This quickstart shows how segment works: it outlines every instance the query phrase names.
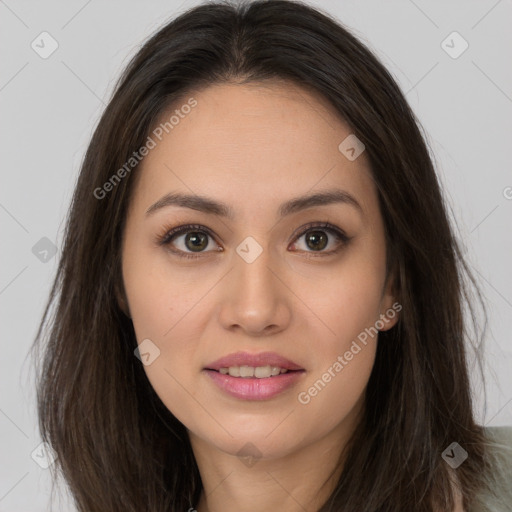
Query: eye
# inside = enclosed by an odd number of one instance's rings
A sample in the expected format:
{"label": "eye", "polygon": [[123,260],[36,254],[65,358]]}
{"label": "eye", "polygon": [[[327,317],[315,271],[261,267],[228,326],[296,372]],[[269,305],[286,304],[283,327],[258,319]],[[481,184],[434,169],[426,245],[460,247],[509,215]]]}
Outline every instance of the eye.
{"label": "eye", "polygon": [[[332,254],[338,252],[350,239],[345,233],[335,226],[328,223],[310,223],[305,228],[301,228],[301,232],[297,235],[296,240],[301,240],[304,236],[304,242],[301,244],[294,242],[294,249],[297,245],[303,245],[298,249],[306,252],[319,253],[320,256]],[[312,256],[317,256],[317,254],[312,254]],[[323,250],[327,248],[329,250]]]}
{"label": "eye", "polygon": [[[204,226],[198,225],[186,225],[180,226],[170,230],[166,229],[163,236],[159,237],[157,241],[159,245],[169,246],[169,250],[178,256],[193,259],[200,257],[203,252],[213,252],[205,250],[211,246],[210,240],[214,240],[213,235],[209,229]],[[217,248],[216,251],[222,251],[222,248]],[[176,248],[170,248],[171,244]]]}

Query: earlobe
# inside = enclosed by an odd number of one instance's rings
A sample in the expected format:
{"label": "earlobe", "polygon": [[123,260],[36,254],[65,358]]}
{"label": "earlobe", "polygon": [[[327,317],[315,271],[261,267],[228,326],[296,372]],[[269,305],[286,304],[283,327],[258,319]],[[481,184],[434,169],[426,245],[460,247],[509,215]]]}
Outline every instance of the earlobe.
{"label": "earlobe", "polygon": [[116,299],[120,308],[127,317],[131,319],[131,315],[129,309],[128,303],[125,292],[123,286],[120,287],[118,282],[116,282],[115,287],[115,293]]}
{"label": "earlobe", "polygon": [[399,297],[399,286],[398,286],[396,266],[395,265],[387,278],[384,293],[382,299],[382,306],[383,308],[380,313],[379,326],[379,331],[386,331],[395,326],[399,319],[402,306]]}
{"label": "earlobe", "polygon": [[377,322],[377,327],[380,332],[389,330],[395,326],[399,319],[399,313],[402,309],[402,305],[391,296],[389,295],[390,301],[394,301],[390,307],[380,314],[380,318]]}

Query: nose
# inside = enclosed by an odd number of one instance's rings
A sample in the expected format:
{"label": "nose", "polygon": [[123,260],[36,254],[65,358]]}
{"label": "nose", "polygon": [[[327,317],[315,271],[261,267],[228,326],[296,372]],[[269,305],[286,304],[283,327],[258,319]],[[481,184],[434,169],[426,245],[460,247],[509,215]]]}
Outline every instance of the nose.
{"label": "nose", "polygon": [[249,263],[237,254],[234,255],[234,267],[227,276],[221,301],[219,315],[219,320],[224,329],[234,332],[239,331],[253,337],[261,337],[280,332],[288,327],[292,316],[291,303],[293,293],[275,261],[271,261],[269,250],[264,250],[256,260]]}

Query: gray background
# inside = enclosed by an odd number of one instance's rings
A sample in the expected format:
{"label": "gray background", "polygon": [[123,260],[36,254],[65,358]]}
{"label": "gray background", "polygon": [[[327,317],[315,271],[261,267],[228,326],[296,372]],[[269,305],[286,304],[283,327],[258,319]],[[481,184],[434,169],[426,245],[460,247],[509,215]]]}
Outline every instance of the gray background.
{"label": "gray background", "polygon": [[[192,1],[44,1],[0,0],[0,46],[1,170],[0,217],[2,233],[2,264],[0,268],[0,303],[2,318],[2,350],[0,378],[0,511],[46,511],[50,487],[49,471],[40,467],[30,456],[40,443],[35,417],[32,367],[27,357],[56,268],[58,257],[43,251],[50,246],[44,236],[60,249],[65,216],[83,153],[119,73],[142,41],[173,16],[196,4]],[[472,371],[479,423],[487,425],[512,424],[512,274],[509,267],[512,250],[512,181],[510,148],[512,128],[512,69],[510,65],[512,4],[511,0],[451,1],[323,1],[310,2],[334,14],[374,50],[398,81],[424,127],[471,264],[489,304],[490,328],[486,343],[488,404],[485,410],[478,373]],[[444,40],[455,30],[469,43],[469,48],[455,59],[441,47]],[[45,60],[31,48],[32,41],[41,46],[39,34],[47,30],[60,46]],[[453,55],[463,48],[461,39],[450,37],[444,45]],[[62,510],[73,510],[63,501]],[[51,48],[47,38],[44,49]]]}

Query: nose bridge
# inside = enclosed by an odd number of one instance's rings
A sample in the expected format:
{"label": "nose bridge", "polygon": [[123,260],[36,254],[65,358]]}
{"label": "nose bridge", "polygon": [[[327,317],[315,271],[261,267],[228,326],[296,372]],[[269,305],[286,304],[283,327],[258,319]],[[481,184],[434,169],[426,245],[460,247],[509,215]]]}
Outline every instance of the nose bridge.
{"label": "nose bridge", "polygon": [[[273,293],[271,289],[275,283],[273,283],[274,278],[270,268],[272,264],[270,252],[268,248],[260,249],[251,245],[251,242],[243,242],[237,249],[237,255],[234,259],[235,271],[235,278],[237,281],[238,291],[243,293],[244,296],[248,296],[255,300],[259,298],[265,298],[267,301]],[[269,297],[264,297],[267,293]]]}
{"label": "nose bridge", "polygon": [[285,287],[274,274],[279,265],[272,256],[272,251],[262,247],[255,239],[247,238],[237,248],[233,260],[234,267],[229,277],[229,286],[222,305],[221,320],[225,328],[232,328],[235,324],[253,335],[268,330],[272,325],[272,329],[281,329],[285,327],[290,317],[289,305]]}
{"label": "nose bridge", "polygon": [[239,304],[248,311],[252,309],[261,313],[271,308],[274,304],[278,291],[276,288],[275,278],[270,270],[272,264],[270,250],[257,245],[254,241],[248,240],[241,243],[237,249],[237,254],[234,259],[235,271],[233,277],[235,281],[235,291]]}

